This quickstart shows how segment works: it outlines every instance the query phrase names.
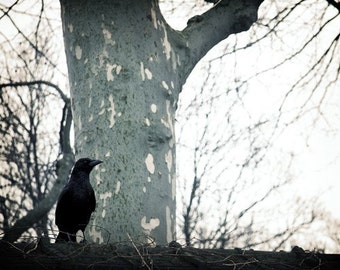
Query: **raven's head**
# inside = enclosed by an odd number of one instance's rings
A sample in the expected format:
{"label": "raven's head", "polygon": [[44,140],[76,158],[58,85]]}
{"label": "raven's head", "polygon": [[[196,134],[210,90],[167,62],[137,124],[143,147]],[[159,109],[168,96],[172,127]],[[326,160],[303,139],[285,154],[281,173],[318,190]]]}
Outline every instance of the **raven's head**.
{"label": "raven's head", "polygon": [[90,173],[95,166],[103,162],[100,160],[91,159],[87,158],[82,158],[78,160],[77,161],[74,166],[73,171],[83,171],[89,173]]}

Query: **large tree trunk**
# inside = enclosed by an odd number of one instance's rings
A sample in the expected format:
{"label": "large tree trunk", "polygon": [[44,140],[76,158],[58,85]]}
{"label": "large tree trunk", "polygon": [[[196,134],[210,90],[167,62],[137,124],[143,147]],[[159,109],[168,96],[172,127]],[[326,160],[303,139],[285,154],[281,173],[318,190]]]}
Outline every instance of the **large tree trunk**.
{"label": "large tree trunk", "polygon": [[160,245],[175,239],[175,150],[174,117],[179,93],[187,76],[200,58],[215,44],[230,34],[248,29],[255,20],[258,6],[261,1],[222,1],[210,11],[191,23],[183,32],[176,32],[168,26],[161,15],[157,1],[144,0],[106,1],[89,1],[61,0],[65,45],[69,71],[75,130],[76,157],[89,157],[103,159],[104,163],[94,172],[92,182],[97,196],[97,208],[88,229],[91,239],[100,243],[105,242],[125,241],[129,236],[133,239],[147,240],[142,235],[154,240]]}
{"label": "large tree trunk", "polygon": [[158,244],[169,242],[175,238],[175,175],[174,114],[179,89],[176,65],[169,60],[169,53],[166,28],[160,25],[155,16],[158,11],[151,1],[114,1],[90,1],[80,4],[76,1],[64,1],[62,12],[66,52],[68,61],[75,128],[75,143],[78,157],[90,157],[103,159],[104,163],[94,173],[94,187],[97,199],[97,207],[92,224],[89,228],[90,237],[95,241],[101,242],[126,240],[128,234],[134,239],[144,234],[156,239]]}

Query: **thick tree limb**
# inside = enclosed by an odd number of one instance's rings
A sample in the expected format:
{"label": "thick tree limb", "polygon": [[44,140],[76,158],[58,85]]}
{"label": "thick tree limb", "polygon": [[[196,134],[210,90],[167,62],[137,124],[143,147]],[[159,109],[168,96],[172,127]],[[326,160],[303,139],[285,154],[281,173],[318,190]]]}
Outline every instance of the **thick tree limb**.
{"label": "thick tree limb", "polygon": [[340,3],[334,0],[327,0],[328,3],[334,7],[340,12]]}
{"label": "thick tree limb", "polygon": [[231,34],[237,33],[248,30],[253,23],[257,20],[257,12],[259,7],[263,0],[221,0],[212,8],[202,15],[193,17],[188,21],[188,25],[182,32],[189,56],[189,62],[184,64],[184,77],[188,76],[191,71],[198,61],[214,46],[221,41],[227,38]]}

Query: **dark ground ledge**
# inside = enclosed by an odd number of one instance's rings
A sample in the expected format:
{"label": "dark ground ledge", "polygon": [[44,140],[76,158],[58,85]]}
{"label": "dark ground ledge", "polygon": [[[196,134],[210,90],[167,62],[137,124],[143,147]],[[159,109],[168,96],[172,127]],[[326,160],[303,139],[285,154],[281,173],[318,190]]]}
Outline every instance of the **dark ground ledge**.
{"label": "dark ground ledge", "polygon": [[182,248],[178,245],[172,245],[175,247],[162,247],[158,246],[154,247],[137,245],[132,243],[100,245],[94,244],[80,244],[70,243],[52,244],[41,241],[29,244],[13,244],[6,242],[0,240],[0,269],[7,269],[125,269],[236,269],[250,270],[257,269],[285,269],[289,270],[296,269],[340,269],[340,254],[323,254],[305,251],[301,248],[296,247],[290,252],[275,252],[259,251],[235,249],[231,250],[219,249],[206,249]]}

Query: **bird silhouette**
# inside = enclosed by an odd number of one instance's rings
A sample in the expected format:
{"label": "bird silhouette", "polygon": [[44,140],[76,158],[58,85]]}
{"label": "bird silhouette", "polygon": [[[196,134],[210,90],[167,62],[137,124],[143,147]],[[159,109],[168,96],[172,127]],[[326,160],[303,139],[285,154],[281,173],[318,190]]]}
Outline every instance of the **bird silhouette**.
{"label": "bird silhouette", "polygon": [[76,242],[76,234],[80,229],[82,232],[85,240],[85,236],[84,231],[89,222],[92,213],[95,209],[96,205],[95,193],[90,183],[90,173],[94,167],[102,162],[101,160],[97,160],[86,158],[80,158],[75,164],[73,168],[68,182],[64,187],[59,196],[55,214],[55,222],[59,229],[59,233],[56,239],[56,242],[69,241]]}

